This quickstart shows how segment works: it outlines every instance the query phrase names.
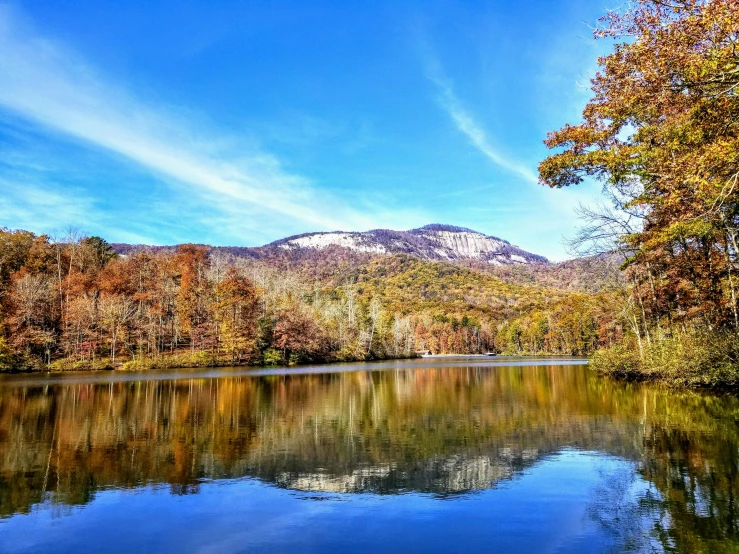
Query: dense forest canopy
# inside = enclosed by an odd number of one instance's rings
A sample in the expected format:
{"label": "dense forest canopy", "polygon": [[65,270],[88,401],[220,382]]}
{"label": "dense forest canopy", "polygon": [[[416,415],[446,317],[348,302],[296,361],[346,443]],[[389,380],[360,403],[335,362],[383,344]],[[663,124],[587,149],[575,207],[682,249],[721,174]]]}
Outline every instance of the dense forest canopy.
{"label": "dense forest canopy", "polygon": [[483,353],[489,351],[512,353],[588,354],[599,346],[611,344],[623,335],[623,324],[609,307],[620,292],[608,289],[606,276],[595,296],[571,287],[573,276],[586,270],[566,263],[559,278],[555,268],[543,265],[540,272],[487,267],[474,267],[422,260],[406,255],[368,255],[337,247],[322,251],[269,250],[260,258],[235,256],[218,249],[189,244],[167,249],[132,249],[119,256],[103,238],[71,235],[57,242],[27,231],[0,229],[0,367],[7,369],[77,369],[107,367],[154,367],[184,365],[265,364],[316,361],[351,360],[409,356],[420,350],[438,353]]}

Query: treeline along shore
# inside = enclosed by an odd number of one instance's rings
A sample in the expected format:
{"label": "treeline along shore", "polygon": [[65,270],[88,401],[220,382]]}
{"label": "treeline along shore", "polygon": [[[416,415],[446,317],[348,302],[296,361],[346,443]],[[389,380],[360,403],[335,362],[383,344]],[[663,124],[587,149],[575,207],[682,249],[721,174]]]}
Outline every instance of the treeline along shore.
{"label": "treeline along shore", "polygon": [[[529,282],[539,273],[531,268],[504,268],[505,280],[479,269],[399,255],[374,257],[340,248],[294,252],[274,247],[259,258],[232,255],[223,250],[189,244],[168,248],[128,248],[118,255],[103,238],[69,235],[60,241],[21,230],[0,230],[0,367],[4,370],[75,370],[109,368],[143,368],[345,361],[414,356],[417,351],[469,354],[493,351],[512,354],[588,354],[598,347],[614,343],[623,333],[623,326],[609,306],[616,294],[562,290]],[[542,280],[556,284],[558,277],[542,266]]]}
{"label": "treeline along shore", "polygon": [[3,335],[0,344],[0,366],[7,370],[137,368],[286,363],[306,361],[336,361],[409,356],[414,354],[410,319],[389,317],[376,300],[357,298],[352,288],[325,290],[308,285],[297,275],[271,266],[211,255],[206,247],[186,244],[166,252],[143,249],[127,255],[119,255],[100,237],[72,237],[54,242],[26,231],[1,231],[0,279]]}

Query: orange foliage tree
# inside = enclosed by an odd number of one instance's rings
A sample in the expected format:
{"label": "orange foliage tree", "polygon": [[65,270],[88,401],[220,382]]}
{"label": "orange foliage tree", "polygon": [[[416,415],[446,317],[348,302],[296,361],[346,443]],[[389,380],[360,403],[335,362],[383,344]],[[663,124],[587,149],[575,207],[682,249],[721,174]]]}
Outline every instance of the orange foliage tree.
{"label": "orange foliage tree", "polygon": [[[739,200],[739,4],[736,0],[634,0],[626,11],[607,14],[594,34],[617,39],[614,52],[599,59],[599,70],[592,82],[593,97],[585,107],[582,121],[549,134],[545,145],[561,150],[545,159],[539,166],[541,182],[553,188],[577,184],[587,177],[599,179],[622,221],[617,244],[624,252],[634,294],[633,304],[639,320],[637,331],[649,340],[649,329],[692,325],[739,328],[737,292]],[[609,212],[597,217],[588,238],[596,239],[617,226]]]}

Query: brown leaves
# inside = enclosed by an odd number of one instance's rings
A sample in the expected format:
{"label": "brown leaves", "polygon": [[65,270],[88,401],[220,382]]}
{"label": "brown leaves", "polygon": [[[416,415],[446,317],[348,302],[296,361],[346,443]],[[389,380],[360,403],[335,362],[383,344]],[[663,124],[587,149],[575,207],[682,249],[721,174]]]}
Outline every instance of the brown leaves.
{"label": "brown leaves", "polygon": [[[650,287],[655,321],[674,312],[697,315],[710,324],[726,322],[730,308],[724,298],[735,298],[731,274],[736,272],[738,253],[731,239],[739,224],[739,195],[732,184],[739,171],[739,51],[739,2],[735,0],[637,0],[623,13],[608,13],[595,35],[622,40],[611,55],[599,59],[601,69],[592,82],[593,97],[583,111],[583,122],[549,134],[545,142],[549,148],[565,148],[539,164],[540,182],[554,188],[578,183],[588,176],[600,179],[621,208],[639,207],[644,216],[642,228],[629,234],[624,242],[632,251],[631,266],[635,274],[650,266]],[[677,292],[685,280],[694,282],[696,294],[688,296]]]}

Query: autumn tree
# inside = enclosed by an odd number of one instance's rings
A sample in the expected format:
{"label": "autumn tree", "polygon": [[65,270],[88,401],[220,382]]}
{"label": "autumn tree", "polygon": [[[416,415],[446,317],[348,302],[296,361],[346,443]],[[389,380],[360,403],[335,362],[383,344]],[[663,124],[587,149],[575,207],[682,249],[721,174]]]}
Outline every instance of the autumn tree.
{"label": "autumn tree", "polygon": [[282,310],[278,315],[274,330],[274,347],[282,352],[283,360],[288,361],[294,361],[309,360],[321,354],[323,339],[322,333],[316,322],[307,311],[298,309]]}
{"label": "autumn tree", "polygon": [[254,356],[256,351],[257,305],[258,300],[256,290],[252,282],[238,272],[235,268],[231,267],[227,271],[224,279],[219,282],[216,286],[215,318],[218,325],[218,343],[229,355],[232,362],[239,363]]}
{"label": "autumn tree", "polygon": [[9,310],[8,325],[11,338],[11,344],[15,346],[17,350],[27,357],[40,356],[43,362],[48,365],[51,361],[51,357],[56,340],[56,319],[54,311],[49,309],[55,297],[55,291],[52,280],[42,274],[34,274],[23,270],[16,273],[11,282],[11,300],[9,304]]}
{"label": "autumn tree", "polygon": [[187,334],[190,341],[191,353],[194,353],[198,340],[207,328],[203,325],[206,305],[208,301],[207,294],[207,276],[208,262],[207,251],[205,247],[189,244],[179,246],[175,260],[180,275],[177,295],[176,312],[180,328]]}
{"label": "autumn tree", "polygon": [[33,233],[21,230],[11,230],[3,228],[0,231],[0,292],[6,286],[12,274],[22,268],[25,264],[34,243],[37,239]]}
{"label": "autumn tree", "polygon": [[599,70],[592,82],[593,99],[585,106],[582,122],[548,134],[546,146],[562,150],[540,163],[540,182],[555,188],[574,185],[589,177],[599,180],[617,210],[639,216],[642,222],[619,237],[629,256],[626,265],[632,283],[635,324],[649,341],[649,332],[638,320],[648,321],[652,327],[671,326],[688,321],[711,327],[739,326],[737,303],[737,229],[739,225],[739,69],[739,4],[734,0],[634,0],[623,12],[612,12],[602,19],[595,37],[617,39],[613,53],[599,59]]}
{"label": "autumn tree", "polygon": [[80,247],[80,265],[82,271],[89,270],[100,270],[108,264],[112,260],[118,257],[109,244],[103,238],[96,236],[90,236],[81,240]]}
{"label": "autumn tree", "polygon": [[99,308],[103,325],[107,328],[109,340],[111,362],[115,365],[117,351],[120,341],[120,336],[124,333],[136,310],[136,304],[130,296],[119,294],[103,294],[99,303]]}

